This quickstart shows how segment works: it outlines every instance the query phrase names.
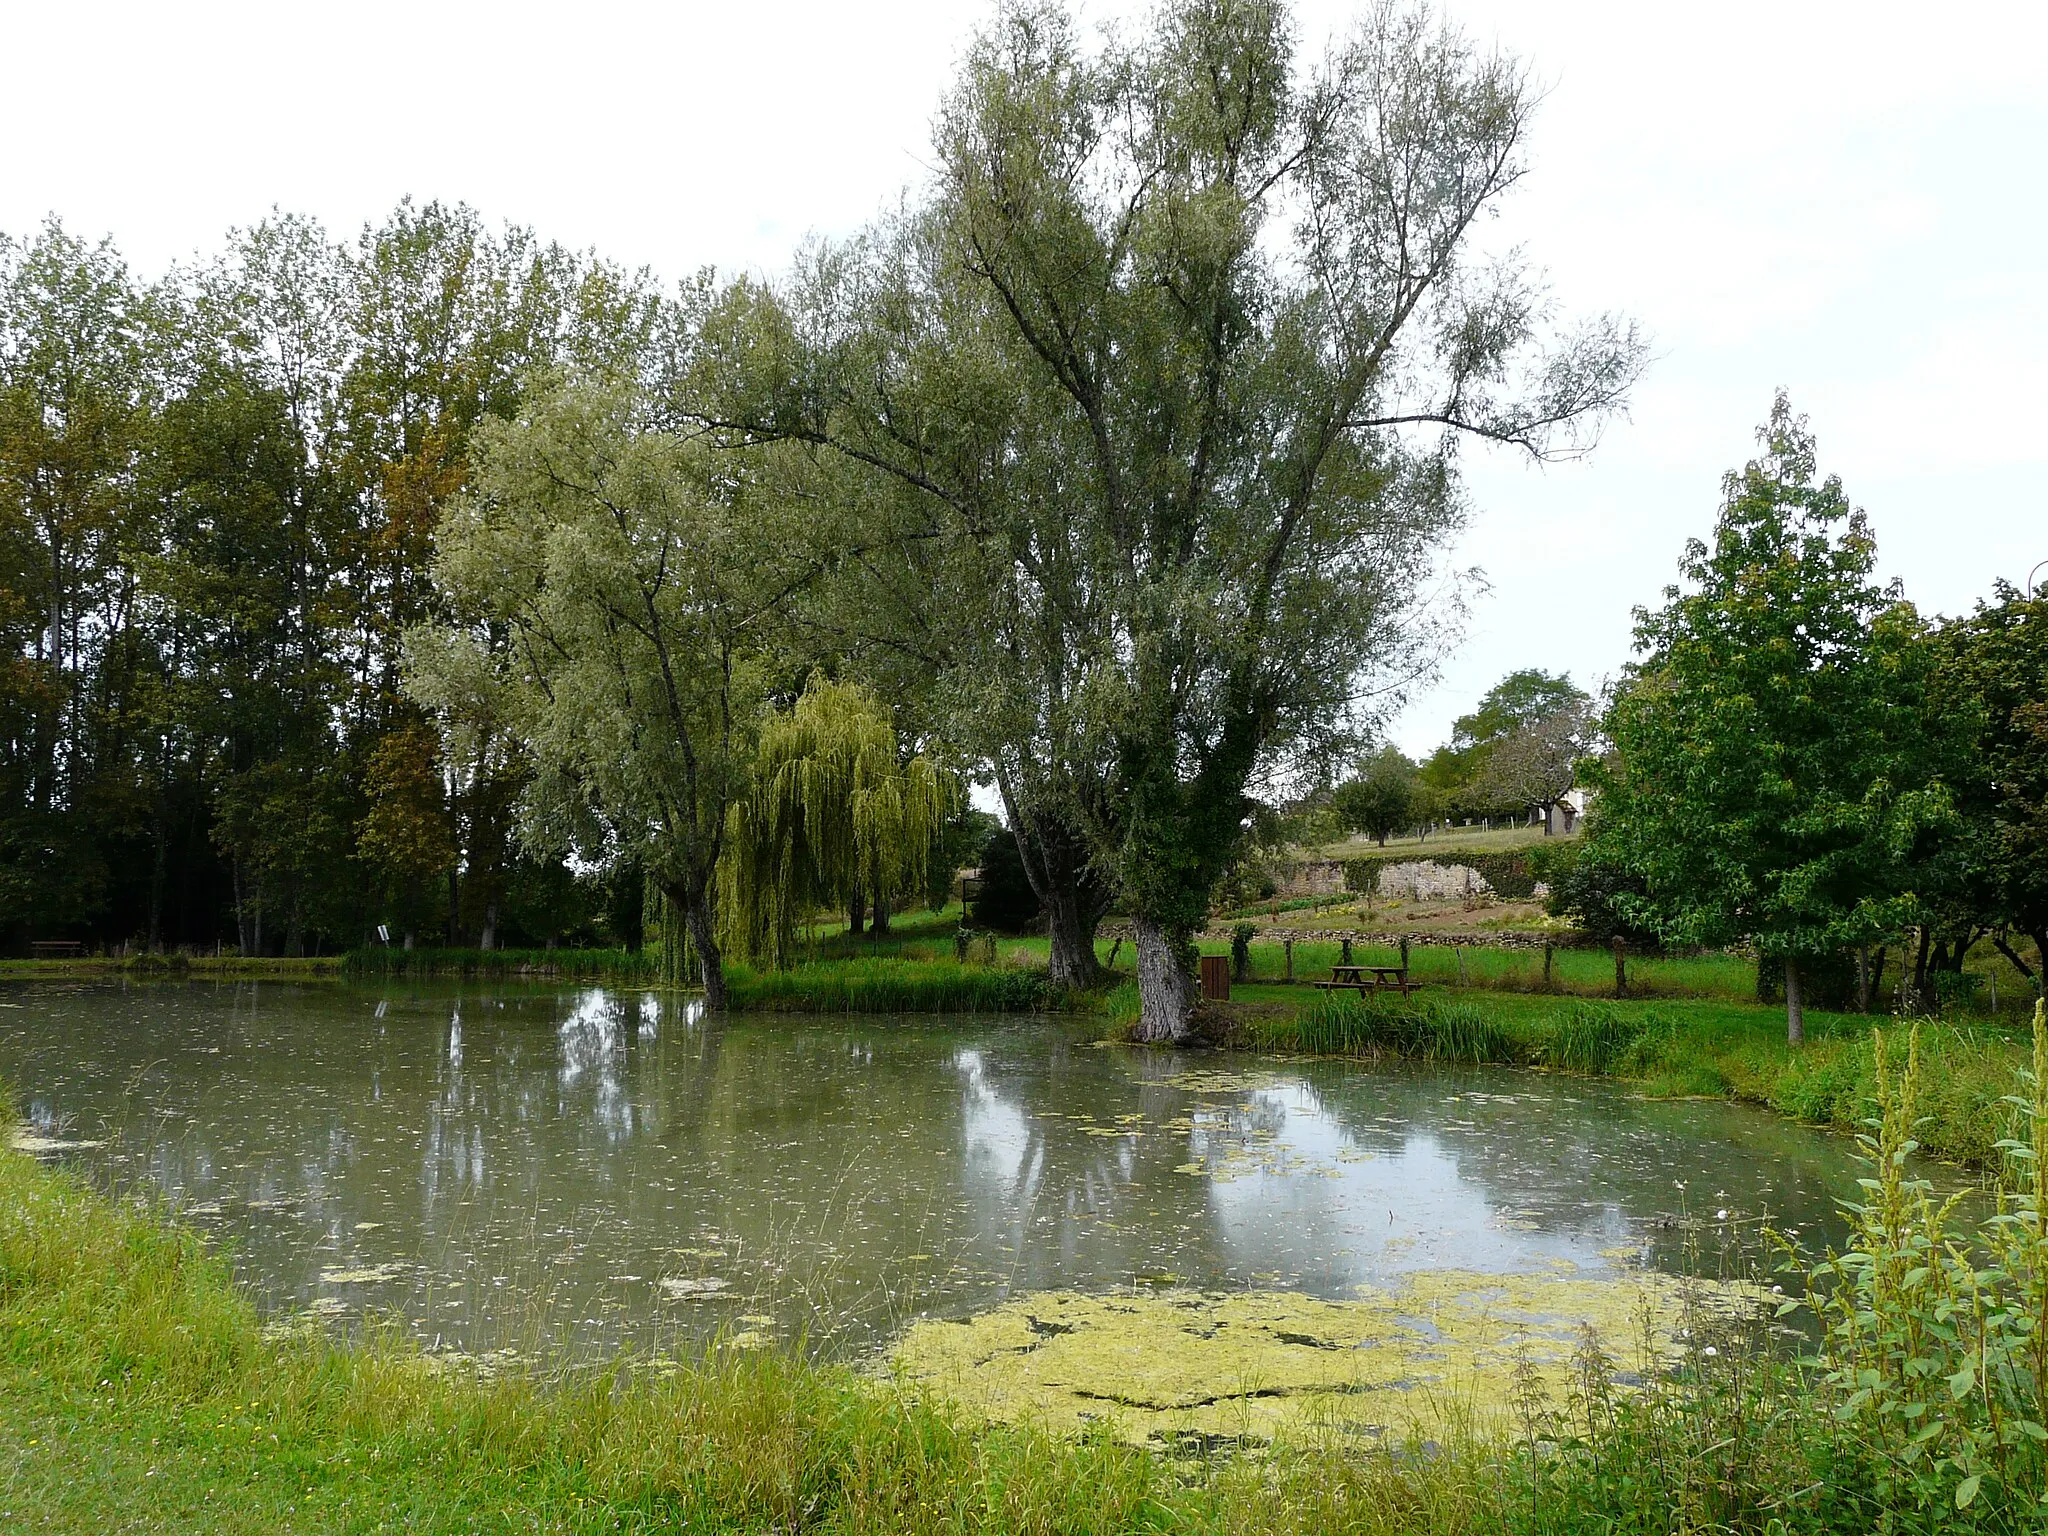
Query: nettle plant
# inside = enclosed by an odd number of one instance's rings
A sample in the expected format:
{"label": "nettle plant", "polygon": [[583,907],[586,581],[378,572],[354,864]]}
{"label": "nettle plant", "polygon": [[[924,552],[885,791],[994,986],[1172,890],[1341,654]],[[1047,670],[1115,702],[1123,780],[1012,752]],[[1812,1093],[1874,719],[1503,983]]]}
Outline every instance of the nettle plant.
{"label": "nettle plant", "polygon": [[1866,1198],[1844,1208],[1852,1223],[1851,1243],[1807,1272],[1806,1298],[1824,1327],[1819,1364],[1838,1417],[1873,1458],[1888,1508],[1945,1516],[1965,1511],[1992,1522],[2048,1503],[2048,1416],[2042,1398],[2048,1375],[2048,1022],[2036,1005],[2032,1070],[2018,1073],[2024,1090],[2008,1097],[2017,1135],[2002,1142],[1995,1212],[1967,1228],[1955,1220],[1965,1193],[1938,1200],[1930,1181],[1913,1173],[1919,1064],[1917,1030],[1910,1033],[1903,1075],[1897,1073],[1881,1032],[1874,1038],[1878,1113],[1860,1139],[1873,1171],[1860,1181]]}

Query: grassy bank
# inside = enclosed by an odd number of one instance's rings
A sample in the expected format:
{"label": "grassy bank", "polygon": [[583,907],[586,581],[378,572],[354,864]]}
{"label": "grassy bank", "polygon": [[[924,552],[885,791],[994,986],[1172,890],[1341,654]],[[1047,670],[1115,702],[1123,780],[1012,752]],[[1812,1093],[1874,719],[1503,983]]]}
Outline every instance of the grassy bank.
{"label": "grassy bank", "polygon": [[784,971],[759,971],[743,966],[728,967],[728,985],[734,1009],[780,1012],[916,1013],[1060,1011],[1073,1002],[1062,990],[1052,987],[1043,968],[963,964],[956,961],[891,958],[853,958],[805,963]]}
{"label": "grassy bank", "polygon": [[[1327,996],[1295,1011],[1263,1006],[1248,1010],[1247,1041],[1264,1049],[1367,1056],[1376,1054],[1537,1067],[1630,1080],[1657,1097],[1714,1096],[1761,1104],[1799,1120],[1854,1132],[1875,1112],[1877,1085],[1870,1047],[1873,1029],[1890,1022],[1859,1015],[1807,1014],[1807,1042],[1796,1050],[1785,1044],[1782,1012],[1768,1007],[1700,1001],[1607,1001],[1468,991],[1415,998],[1407,1002]],[[1920,1029],[1924,1063],[1919,1140],[1934,1155],[1980,1167],[1996,1162],[1998,1142],[2012,1132],[2014,1073],[2028,1064],[2025,1037],[1990,1026],[1926,1021]],[[1299,996],[1297,989],[1246,989],[1247,999]]]}

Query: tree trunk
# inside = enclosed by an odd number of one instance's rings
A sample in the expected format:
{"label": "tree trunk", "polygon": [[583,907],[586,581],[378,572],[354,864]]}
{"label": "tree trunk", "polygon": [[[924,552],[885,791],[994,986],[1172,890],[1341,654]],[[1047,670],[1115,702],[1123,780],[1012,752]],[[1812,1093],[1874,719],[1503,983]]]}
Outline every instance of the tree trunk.
{"label": "tree trunk", "polygon": [[890,914],[889,903],[885,897],[878,895],[873,903],[871,931],[876,938],[886,936],[890,931]]}
{"label": "tree trunk", "polygon": [[1138,980],[1141,1010],[1134,1038],[1144,1043],[1182,1044],[1189,1036],[1195,1000],[1194,983],[1187,960],[1188,943],[1184,935],[1173,934],[1141,916],[1133,923],[1138,962]]}
{"label": "tree trunk", "polygon": [[709,895],[708,890],[680,900],[671,894],[671,900],[681,909],[690,941],[697,954],[702,974],[707,1012],[724,1012],[728,1004],[728,993]]}
{"label": "tree trunk", "polygon": [[849,901],[849,920],[848,931],[851,936],[858,937],[865,932],[865,901],[864,894],[860,888],[856,887],[851,894]]}
{"label": "tree trunk", "polygon": [[458,869],[451,866],[447,875],[449,908],[448,923],[448,943],[451,948],[460,946],[460,875]]}
{"label": "tree trunk", "polygon": [[1053,985],[1072,990],[1086,990],[1101,979],[1103,972],[1096,958],[1094,942],[1095,922],[1088,919],[1084,911],[1085,903],[1073,883],[1050,883],[1044,906],[1047,917],[1050,946],[1049,978]]}
{"label": "tree trunk", "polygon": [[486,903],[478,946],[483,950],[488,951],[495,949],[498,908],[496,900],[492,899]]}
{"label": "tree trunk", "polygon": [[1871,970],[1870,988],[1873,1004],[1881,1007],[1884,994],[1883,987],[1883,978],[1888,959],[1888,946],[1881,945],[1877,948]]}
{"label": "tree trunk", "polygon": [[1784,960],[1784,979],[1787,1019],[1787,1039],[1789,1045],[1797,1047],[1803,1044],[1803,1006],[1802,985],[1798,958],[1789,956]]}
{"label": "tree trunk", "polygon": [[1871,983],[1868,946],[1858,946],[1856,953],[1856,967],[1857,1009],[1859,1013],[1866,1014],[1870,1013]]}
{"label": "tree trunk", "polygon": [[1923,925],[1918,929],[1919,937],[1913,976],[1913,992],[1912,1005],[1917,1010],[1924,1010],[1927,990],[1927,975],[1931,935],[1930,929]]}

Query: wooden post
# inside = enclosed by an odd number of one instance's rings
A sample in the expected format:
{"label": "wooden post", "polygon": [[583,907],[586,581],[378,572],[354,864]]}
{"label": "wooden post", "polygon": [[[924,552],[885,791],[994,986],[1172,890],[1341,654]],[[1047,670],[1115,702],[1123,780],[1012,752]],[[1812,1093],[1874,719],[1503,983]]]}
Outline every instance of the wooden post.
{"label": "wooden post", "polygon": [[1467,983],[1467,979],[1463,957],[1462,946],[1454,947],[1454,950],[1459,985],[1463,988]]}
{"label": "wooden post", "polygon": [[1409,968],[1410,939],[1407,935],[1403,935],[1400,940],[1399,952],[1401,965],[1404,971]]}
{"label": "wooden post", "polygon": [[1615,997],[1621,998],[1626,996],[1625,941],[1623,937],[1617,934],[1613,941],[1613,950],[1615,970]]}
{"label": "wooden post", "polygon": [[1293,953],[1294,941],[1290,936],[1283,941],[1283,946],[1285,958],[1285,980],[1291,983],[1295,980]]}
{"label": "wooden post", "polygon": [[1340,964],[1348,965],[1352,963],[1352,940],[1347,936],[1340,940]]}
{"label": "wooden post", "polygon": [[1122,935],[1118,935],[1114,940],[1111,952],[1106,965],[1106,969],[1114,971],[1123,939]]}
{"label": "wooden post", "polygon": [[1543,951],[1543,971],[1542,980],[1543,990],[1547,992],[1552,989],[1553,979],[1553,944],[1546,941]]}

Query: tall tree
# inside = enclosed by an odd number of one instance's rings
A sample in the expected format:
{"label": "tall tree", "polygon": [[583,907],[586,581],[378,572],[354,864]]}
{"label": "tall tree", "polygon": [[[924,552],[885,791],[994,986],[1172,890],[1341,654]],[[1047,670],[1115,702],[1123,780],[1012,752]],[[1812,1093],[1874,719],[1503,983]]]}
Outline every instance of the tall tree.
{"label": "tall tree", "polygon": [[1980,603],[1972,615],[1944,624],[1932,639],[1935,655],[1929,697],[1935,730],[1942,732],[1958,804],[1960,831],[1940,861],[1941,887],[1956,932],[1947,959],[1959,972],[1968,937],[1988,932],[2021,964],[2002,932],[2012,928],[2034,940],[2037,966],[2048,962],[2048,597],[2029,595],[2001,582],[1993,604]]}
{"label": "tall tree", "polygon": [[[1543,455],[1577,450],[1634,379],[1642,352],[1628,328],[1605,320],[1545,347],[1540,289],[1521,266],[1468,263],[1471,227],[1518,179],[1532,95],[1513,62],[1481,54],[1421,11],[1378,10],[1308,78],[1296,70],[1284,8],[1259,0],[1180,0],[1140,34],[1085,47],[1071,12],[1055,4],[1007,4],[975,40],[938,122],[937,178],[920,204],[852,250],[822,252],[775,314],[729,324],[758,395],[726,424],[828,443],[915,486],[932,533],[973,551],[939,599],[971,625],[948,658],[965,732],[1003,737],[1010,762],[1051,762],[1050,796],[1134,917],[1145,1038],[1185,1039],[1193,1010],[1191,938],[1242,835],[1252,781],[1355,736],[1368,679],[1414,664],[1417,591],[1459,515],[1454,461],[1444,441],[1411,432],[1472,432]],[[1047,730],[1063,746],[1049,758],[1035,749]]]}
{"label": "tall tree", "polygon": [[[514,423],[487,423],[477,431],[473,494],[455,503],[441,525],[433,575],[456,609],[479,622],[414,630],[415,686],[429,700],[440,698],[442,669],[491,674],[502,695],[501,713],[535,764],[524,820],[529,839],[637,863],[683,923],[702,965],[708,1005],[722,1010],[726,995],[717,913],[717,876],[731,806],[745,791],[771,662],[769,626],[778,603],[816,573],[801,515],[755,493],[747,480],[705,446],[652,427],[639,392],[613,381],[561,388],[528,405]],[[493,627],[510,637],[501,649],[487,642]]]}
{"label": "tall tree", "polygon": [[1948,817],[1948,794],[1920,776],[1925,759],[1916,709],[1896,694],[1897,656],[1917,642],[1917,625],[1895,588],[1874,582],[1875,543],[1863,512],[1851,507],[1837,478],[1817,482],[1814,439],[1780,394],[1760,438],[1763,454],[1724,482],[1724,501],[1711,544],[1691,540],[1680,567],[1689,589],[1669,588],[1662,609],[1636,613],[1636,662],[1606,717],[1614,759],[1589,770],[1601,794],[1595,837],[1598,859],[1644,881],[1648,896],[1616,896],[1620,914],[1680,943],[1720,945],[1743,941],[1784,965],[1789,1040],[1803,1039],[1802,970],[1819,957],[1896,932],[1916,916],[1912,858],[1924,837]]}

